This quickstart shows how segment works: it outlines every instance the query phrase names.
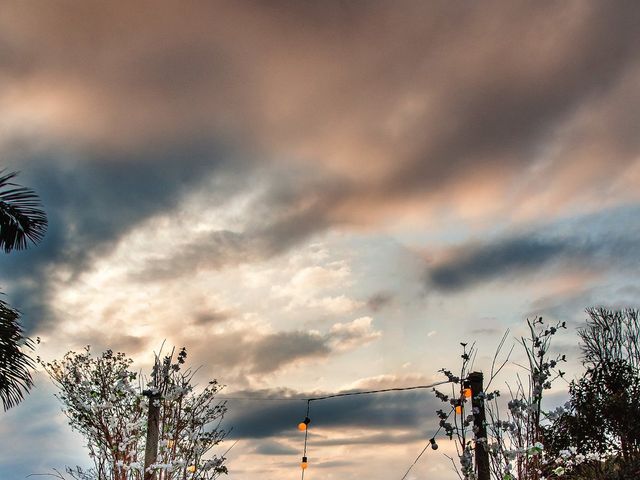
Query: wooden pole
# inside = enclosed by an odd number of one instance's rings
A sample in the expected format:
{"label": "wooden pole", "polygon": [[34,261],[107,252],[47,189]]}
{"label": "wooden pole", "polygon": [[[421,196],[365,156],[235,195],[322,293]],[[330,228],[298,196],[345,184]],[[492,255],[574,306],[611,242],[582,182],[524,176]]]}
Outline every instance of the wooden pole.
{"label": "wooden pole", "polygon": [[477,471],[477,480],[490,480],[490,475],[489,454],[487,446],[487,435],[484,397],[478,394],[484,393],[483,386],[483,374],[480,372],[471,372],[468,377],[469,385],[472,391],[472,402],[474,421],[475,447],[475,459]]}
{"label": "wooden pole", "polygon": [[153,464],[156,463],[159,439],[160,403],[159,405],[160,395],[147,390],[142,393],[149,398],[149,403],[147,423],[147,431],[145,452],[144,475],[144,480],[155,480],[156,476],[154,471],[147,471],[148,467]]}

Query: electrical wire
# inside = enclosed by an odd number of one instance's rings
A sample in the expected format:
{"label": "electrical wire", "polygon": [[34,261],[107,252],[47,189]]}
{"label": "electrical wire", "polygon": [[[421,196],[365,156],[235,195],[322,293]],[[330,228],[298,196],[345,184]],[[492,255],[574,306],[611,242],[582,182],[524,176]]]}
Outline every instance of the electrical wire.
{"label": "electrical wire", "polygon": [[[427,385],[421,385],[409,387],[401,387],[364,391],[348,392],[317,397],[307,398],[307,407],[305,416],[305,420],[309,419],[311,401],[319,401],[334,398],[358,395],[377,394],[382,393],[432,388],[441,385],[451,383],[451,380],[442,380],[444,381],[437,382]],[[306,459],[308,435],[308,424],[305,433],[303,455],[303,459]],[[411,469],[419,459],[429,445],[429,443],[416,459],[403,478],[404,479]],[[305,469],[302,467],[301,479],[304,480]],[[442,427],[441,425],[432,439],[435,437]],[[450,412],[447,420],[451,414]]]}
{"label": "electrical wire", "polygon": [[306,401],[306,402],[323,400],[331,398],[358,395],[373,394],[397,391],[406,391],[411,390],[432,388],[450,382],[449,380],[442,381],[427,385],[421,385],[409,387],[400,387],[384,389],[365,391],[348,392],[316,397],[298,397],[294,398],[290,397],[256,397],[228,396],[220,395],[215,398],[223,400],[254,401]]}
{"label": "electrical wire", "polygon": [[309,402],[323,400],[333,398],[357,395],[361,395],[382,393],[396,391],[406,391],[411,390],[432,388],[443,384],[450,383],[449,379],[442,381],[427,385],[421,385],[409,387],[403,387],[383,389],[366,391],[361,391],[341,393],[329,395],[318,397],[313,397],[308,399]]}
{"label": "electrical wire", "polygon": [[[307,446],[308,434],[308,425],[307,423],[305,430],[304,446],[303,453],[303,461],[307,460],[306,459]],[[305,424],[308,420],[309,416],[310,404],[310,400],[307,400],[307,408],[305,418]],[[301,476],[302,480],[304,480],[304,478],[305,468],[302,468],[302,474]]]}
{"label": "electrical wire", "polygon": [[[415,465],[416,465],[419,460],[424,453],[432,443],[431,440],[435,440],[435,438],[438,434],[442,428],[442,424],[441,424],[422,451],[418,455],[414,461],[408,469],[403,476],[401,480],[405,480],[407,476]],[[453,407],[444,421],[448,420],[451,415],[455,409],[455,407]]]}
{"label": "electrical wire", "polygon": [[247,397],[225,396],[216,396],[217,399],[224,400],[228,400],[251,401],[307,401],[307,398],[275,397]]}

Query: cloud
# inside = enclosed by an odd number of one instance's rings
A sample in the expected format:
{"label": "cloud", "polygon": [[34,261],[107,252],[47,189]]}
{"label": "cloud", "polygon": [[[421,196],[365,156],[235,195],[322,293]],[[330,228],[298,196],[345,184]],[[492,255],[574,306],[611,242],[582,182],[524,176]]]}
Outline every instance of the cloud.
{"label": "cloud", "polygon": [[196,324],[201,325],[213,325],[225,322],[233,317],[233,313],[227,311],[217,310],[209,311],[202,311],[197,314],[195,318]]}
{"label": "cloud", "polygon": [[359,348],[381,338],[381,331],[374,330],[371,317],[361,317],[350,322],[336,323],[326,332],[294,330],[275,332],[262,332],[251,327],[219,332],[212,332],[207,335],[210,343],[215,344],[215,348],[205,345],[196,346],[196,356],[205,361],[212,369],[225,371],[230,376],[235,372],[245,375],[256,376],[271,374],[281,369],[316,359],[325,359],[335,354]]}
{"label": "cloud", "polygon": [[367,301],[367,305],[374,313],[379,311],[388,305],[394,300],[394,296],[388,292],[378,292],[370,297]]}
{"label": "cloud", "polygon": [[[7,59],[0,68],[5,133],[0,139],[0,148],[8,162],[24,169],[24,182],[41,194],[52,225],[43,244],[21,256],[11,255],[3,266],[29,329],[52,320],[53,310],[47,299],[52,270],[69,268],[77,273],[131,230],[154,216],[180,217],[179,201],[192,191],[207,192],[209,205],[217,205],[266,181],[265,195],[252,204],[254,213],[242,228],[216,228],[191,237],[140,272],[140,280],[184,274],[199,269],[217,269],[283,254],[313,235],[337,227],[357,228],[401,218],[434,220],[441,208],[466,218],[501,213],[510,217],[548,217],[576,207],[600,209],[603,197],[614,203],[637,200],[639,138],[629,126],[638,124],[640,63],[637,56],[639,7],[625,3],[616,8],[580,3],[522,5],[496,1],[480,9],[445,3],[436,5],[371,3],[348,8],[329,2],[324,6],[238,4],[180,7],[156,4],[150,17],[145,3],[134,8],[119,2],[42,9],[17,4],[7,7],[0,24]],[[522,248],[543,261],[561,255],[562,242],[523,239],[483,253],[514,266]],[[436,276],[438,286],[466,282],[444,267]]]}
{"label": "cloud", "polygon": [[[411,431],[409,439],[414,440],[413,432],[435,429],[437,422],[435,412],[440,406],[440,402],[428,391],[410,391],[408,392],[353,396],[312,402],[310,411],[311,427],[312,440],[313,444],[333,444],[325,435],[329,432],[337,430],[346,435],[346,443],[371,443],[377,440],[371,437],[377,429],[385,429],[388,435],[396,434],[405,437],[400,432],[407,430]],[[276,437],[284,439],[295,439],[299,437],[296,426],[304,417],[307,403],[301,399],[288,401],[257,401],[237,400],[229,399],[229,412],[228,421],[233,427],[233,438],[261,438]],[[315,395],[321,396],[330,392],[314,392]],[[434,415],[423,415],[430,410]],[[295,395],[303,398],[302,392]],[[362,435],[355,435],[356,431]]]}
{"label": "cloud", "polygon": [[381,332],[372,329],[372,323],[373,319],[370,317],[361,317],[349,323],[337,323],[332,326],[328,334],[331,343],[336,350],[348,350],[371,342],[381,337]]}
{"label": "cloud", "polygon": [[292,456],[298,454],[298,450],[288,446],[276,441],[266,441],[259,444],[253,452],[260,455],[277,456],[284,455],[288,456]]}
{"label": "cloud", "polygon": [[[287,252],[315,234],[323,231],[331,225],[326,204],[338,201],[331,192],[337,187],[329,183],[296,185],[290,175],[275,169],[275,172],[262,172],[265,191],[256,186],[258,193],[253,192],[242,211],[243,221],[234,229],[210,229],[192,234],[180,240],[176,250],[167,250],[140,267],[139,271],[132,273],[132,278],[142,281],[160,281],[203,270],[218,270],[247,263],[259,262]],[[292,281],[295,285],[307,281],[317,281],[318,272],[304,270],[298,273]],[[293,183],[283,182],[282,176],[289,178]],[[211,200],[204,197],[203,203],[207,204]]]}
{"label": "cloud", "polygon": [[[120,238],[141,222],[176,208],[182,197],[197,188],[203,187],[219,169],[233,177],[233,167],[225,163],[225,156],[217,146],[173,145],[166,148],[150,148],[131,156],[105,158],[101,155],[78,162],[65,161],[61,151],[58,158],[53,152],[47,159],[32,160],[21,181],[38,192],[49,218],[50,227],[42,244],[23,252],[2,257],[2,271],[11,281],[8,292],[18,308],[24,311],[25,324],[30,327],[53,320],[53,314],[49,304],[51,281],[57,281],[55,274],[65,270],[69,279],[88,268],[94,260],[114,247]],[[220,202],[231,194],[232,190],[219,190],[210,200]]]}
{"label": "cloud", "polygon": [[[525,236],[505,239],[497,243],[462,247],[452,254],[452,259],[430,269],[428,275],[429,285],[442,290],[457,290],[484,280],[503,277],[516,271],[528,271],[537,269],[567,253],[570,249],[571,242],[553,239],[530,238]],[[573,254],[579,253],[574,249]]]}
{"label": "cloud", "polygon": [[[430,210],[434,204],[461,208],[466,215],[483,205],[492,210],[512,198],[530,214],[540,203],[559,206],[575,200],[577,188],[612,189],[637,162],[638,139],[627,126],[636,124],[638,99],[635,90],[640,69],[636,53],[640,38],[636,27],[640,9],[630,2],[616,7],[579,3],[521,5],[495,0],[482,8],[449,4],[425,5],[408,1],[399,8],[378,2],[350,7],[328,1],[326,6],[236,4],[186,7],[156,6],[151,17],[144,3],[135,8],[119,3],[69,6],[68,14],[21,5],[7,8],[0,31],[8,51],[3,69],[5,115],[23,136],[21,124],[34,120],[37,135],[59,143],[130,153],[144,146],[212,135],[253,157],[306,170],[307,180],[330,174],[334,177],[306,216],[272,227],[273,235],[286,240],[285,230],[307,231],[340,221],[358,224],[395,215],[398,209]],[[632,191],[618,192],[618,196],[638,198]]]}
{"label": "cloud", "polygon": [[515,276],[552,268],[559,265],[569,268],[588,270],[625,270],[638,268],[637,224],[623,222],[636,210],[623,208],[595,215],[587,215],[566,225],[561,222],[549,225],[542,232],[534,231],[501,237],[491,242],[472,242],[450,249],[443,255],[444,259],[428,267],[426,277],[427,286],[442,291],[458,291],[485,281],[511,278]]}

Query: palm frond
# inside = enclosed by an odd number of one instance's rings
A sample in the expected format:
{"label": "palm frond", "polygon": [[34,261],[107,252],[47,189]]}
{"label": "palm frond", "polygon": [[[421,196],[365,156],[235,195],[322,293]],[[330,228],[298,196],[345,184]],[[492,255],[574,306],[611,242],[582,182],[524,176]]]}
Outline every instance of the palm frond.
{"label": "palm frond", "polygon": [[5,411],[14,406],[24,399],[24,395],[30,390],[33,385],[31,373],[34,367],[33,359],[24,350],[33,350],[33,343],[29,338],[24,336],[22,328],[19,323],[20,314],[0,299],[0,397]]}
{"label": "palm frond", "polygon": [[17,176],[18,172],[10,172],[0,176],[0,249],[4,249],[7,253],[13,250],[21,250],[27,248],[29,241],[35,244],[42,240],[47,228],[47,217],[41,206],[39,198],[34,191],[11,182],[13,178]]}

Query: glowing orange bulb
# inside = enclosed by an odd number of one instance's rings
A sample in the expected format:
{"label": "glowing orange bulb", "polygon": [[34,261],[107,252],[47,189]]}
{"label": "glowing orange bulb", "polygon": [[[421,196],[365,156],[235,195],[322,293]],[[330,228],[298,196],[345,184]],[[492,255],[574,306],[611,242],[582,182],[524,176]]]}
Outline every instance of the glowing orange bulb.
{"label": "glowing orange bulb", "polygon": [[304,471],[308,466],[308,463],[307,458],[305,455],[304,457],[302,457],[301,467]]}
{"label": "glowing orange bulb", "polygon": [[462,406],[460,405],[456,405],[455,408],[455,413],[458,414],[462,414]]}
{"label": "glowing orange bulb", "polygon": [[472,392],[471,388],[465,388],[463,391],[463,396],[466,398],[471,398],[472,396]]}
{"label": "glowing orange bulb", "polygon": [[196,471],[196,467],[195,465],[191,465],[187,467],[187,471],[191,473],[194,473]]}
{"label": "glowing orange bulb", "polygon": [[302,422],[298,424],[298,428],[300,431],[304,431],[307,430],[308,425],[311,421],[309,417],[305,417],[303,421],[304,422]]}

